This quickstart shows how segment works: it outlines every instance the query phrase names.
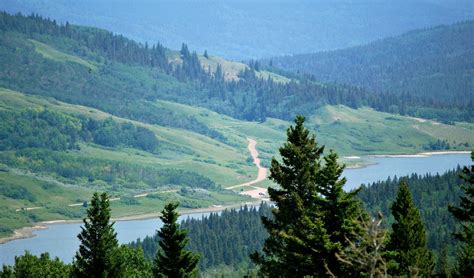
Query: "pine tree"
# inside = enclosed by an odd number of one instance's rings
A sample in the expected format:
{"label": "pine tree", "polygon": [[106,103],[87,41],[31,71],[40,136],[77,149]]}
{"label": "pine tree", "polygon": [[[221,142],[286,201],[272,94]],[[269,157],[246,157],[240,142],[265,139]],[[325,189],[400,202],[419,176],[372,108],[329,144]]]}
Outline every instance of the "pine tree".
{"label": "pine tree", "polygon": [[263,217],[262,221],[269,234],[269,238],[265,242],[263,249],[264,255],[258,253],[252,254],[252,260],[259,266],[262,273],[272,277],[301,277],[306,275],[323,276],[330,272],[336,275],[351,275],[350,267],[345,265],[336,258],[336,253],[349,245],[348,239],[352,238],[362,231],[359,224],[355,221],[362,213],[359,202],[353,199],[355,193],[346,193],[342,189],[346,179],[340,179],[343,167],[337,164],[337,154],[331,151],[329,155],[325,157],[325,165],[321,166],[321,157],[324,147],[319,147],[314,135],[310,136],[309,130],[304,127],[304,117],[298,116],[295,120],[295,126],[291,126],[287,132],[288,140],[280,150],[283,162],[279,163],[274,157],[272,161],[270,178],[281,187],[277,189],[269,188],[268,190],[271,200],[275,202],[276,207],[272,212],[274,217]]}
{"label": "pine tree", "polygon": [[[461,201],[459,207],[449,206],[448,208],[455,218],[461,221],[461,231],[455,234],[455,237],[463,243],[463,245],[458,254],[458,259],[456,272],[461,276],[466,277],[474,273],[474,164],[469,167],[465,166],[460,177],[468,184],[461,186],[465,193],[465,196],[460,197]],[[471,153],[471,160],[474,161],[474,150]]]}
{"label": "pine tree", "polygon": [[87,211],[87,217],[83,220],[84,224],[78,237],[81,242],[73,264],[73,272],[75,277],[117,277],[119,269],[116,265],[114,255],[118,247],[118,243],[113,226],[114,222],[110,223],[111,212],[109,198],[105,192],[99,195],[96,191],[92,198],[90,206]]}
{"label": "pine tree", "polygon": [[182,42],[182,46],[180,52],[181,55],[184,60],[188,60],[191,56],[191,54],[188,48],[187,44],[183,43]]}
{"label": "pine tree", "polygon": [[199,256],[194,254],[190,251],[184,251],[188,240],[186,231],[180,230],[180,226],[177,222],[178,218],[178,213],[174,210],[178,207],[178,203],[171,203],[166,205],[160,218],[163,221],[164,225],[158,233],[160,240],[159,244],[161,248],[157,253],[155,258],[153,271],[155,277],[167,277],[171,278],[176,277],[196,277],[198,272],[197,267]]}
{"label": "pine tree", "polygon": [[209,58],[207,50],[205,50],[203,55],[206,59],[210,59]]}
{"label": "pine tree", "polygon": [[434,268],[434,260],[433,255],[426,245],[426,235],[419,210],[414,206],[411,194],[407,182],[402,180],[397,194],[396,199],[392,205],[391,210],[394,217],[395,221],[392,225],[392,230],[387,249],[393,253],[391,257],[397,265],[396,269],[391,270],[392,274],[397,275],[417,275],[430,276]]}

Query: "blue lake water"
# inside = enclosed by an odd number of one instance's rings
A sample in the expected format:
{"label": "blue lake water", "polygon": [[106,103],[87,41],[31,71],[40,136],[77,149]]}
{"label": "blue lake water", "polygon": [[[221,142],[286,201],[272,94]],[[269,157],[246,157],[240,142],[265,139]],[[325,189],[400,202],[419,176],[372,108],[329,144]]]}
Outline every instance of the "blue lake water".
{"label": "blue lake water", "polygon": [[[447,170],[451,170],[459,165],[467,165],[471,164],[470,158],[469,154],[450,154],[446,155],[435,155],[427,157],[370,157],[366,159],[373,164],[365,168],[351,169],[346,169],[344,175],[347,179],[346,189],[350,189],[355,188],[363,183],[370,183],[380,180],[384,180],[388,177],[408,175],[412,173],[422,174],[431,173],[442,173]],[[13,264],[15,256],[24,254],[25,249],[36,255],[45,252],[49,252],[52,257],[57,256],[66,262],[71,262],[79,243],[76,236],[80,231],[81,224],[58,224],[50,225],[48,229],[44,230],[34,231],[35,237],[11,241],[4,244],[0,244],[0,265],[5,264]],[[127,243],[138,238],[143,238],[148,235],[153,235],[157,229],[162,225],[160,219],[148,219],[144,220],[122,221],[116,222],[115,226],[118,236],[119,243]],[[197,218],[209,215],[209,213],[197,213],[181,216],[180,219],[184,219],[188,217]]]}

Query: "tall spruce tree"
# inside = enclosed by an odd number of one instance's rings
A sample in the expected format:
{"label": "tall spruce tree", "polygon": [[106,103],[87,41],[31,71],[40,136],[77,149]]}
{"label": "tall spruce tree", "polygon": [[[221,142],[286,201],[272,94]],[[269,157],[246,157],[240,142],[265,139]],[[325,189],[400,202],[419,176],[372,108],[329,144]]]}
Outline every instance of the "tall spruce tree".
{"label": "tall spruce tree", "polygon": [[[463,243],[458,254],[458,259],[456,270],[457,274],[463,277],[468,277],[474,273],[474,164],[469,167],[465,166],[460,176],[467,184],[462,186],[465,196],[460,197],[460,207],[449,206],[448,209],[461,223],[461,231],[455,234],[455,237]],[[471,160],[474,161],[474,150],[471,153]]]}
{"label": "tall spruce tree", "polygon": [[180,230],[180,226],[177,222],[178,218],[178,213],[174,210],[178,207],[178,203],[171,203],[166,205],[160,218],[163,221],[164,225],[158,233],[160,240],[159,244],[160,248],[155,257],[153,271],[155,277],[167,277],[171,278],[176,277],[196,277],[198,271],[197,266],[199,259],[199,255],[194,254],[190,251],[186,251],[185,248],[188,240],[186,231]]}
{"label": "tall spruce tree", "polygon": [[346,193],[342,189],[346,179],[340,179],[343,167],[337,164],[337,155],[333,152],[326,156],[324,166],[321,162],[324,146],[318,146],[314,135],[310,135],[309,130],[304,127],[304,117],[298,116],[295,120],[295,126],[291,126],[287,132],[287,141],[280,150],[283,164],[272,158],[270,179],[278,184],[280,188],[268,188],[271,200],[277,205],[272,211],[273,217],[263,217],[262,221],[269,234],[263,248],[263,254],[256,253],[251,256],[253,261],[259,266],[262,274],[272,277],[284,277],[325,276],[331,273],[340,276],[352,274],[352,269],[338,260],[335,255],[342,249],[348,247],[349,243],[348,239],[354,239],[362,230],[356,219],[363,214],[360,203],[353,198],[355,193]]}
{"label": "tall spruce tree", "polygon": [[116,233],[113,228],[114,222],[110,222],[111,213],[109,196],[105,193],[100,194],[96,192],[93,196],[89,207],[87,211],[87,217],[83,219],[84,224],[78,237],[81,242],[73,264],[73,274],[77,277],[119,277],[119,268],[117,267],[114,255],[118,247],[118,242],[116,237]]}
{"label": "tall spruce tree", "polygon": [[431,276],[434,268],[434,259],[433,255],[426,245],[426,235],[422,220],[418,209],[414,206],[412,197],[407,183],[403,180],[400,184],[396,199],[392,205],[391,210],[394,217],[395,221],[392,225],[392,231],[390,234],[390,239],[387,245],[387,249],[392,253],[391,259],[396,262],[396,267],[390,270],[391,274],[396,275],[414,275]]}

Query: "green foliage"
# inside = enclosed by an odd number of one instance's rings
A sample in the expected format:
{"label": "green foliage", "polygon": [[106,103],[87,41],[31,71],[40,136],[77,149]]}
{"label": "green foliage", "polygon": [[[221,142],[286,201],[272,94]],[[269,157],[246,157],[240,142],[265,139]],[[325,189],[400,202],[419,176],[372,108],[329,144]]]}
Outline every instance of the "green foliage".
{"label": "green foliage", "polygon": [[79,118],[45,109],[41,111],[29,110],[18,112],[10,112],[0,111],[0,118],[1,122],[0,131],[0,150],[6,150],[30,148],[43,148],[58,151],[62,151],[72,149],[79,149],[78,141],[91,142],[104,146],[111,147],[115,147],[119,145],[128,146],[146,151],[153,152],[157,151],[158,141],[153,132],[145,128],[136,126],[130,123],[118,123],[109,118],[104,121],[99,121],[83,117]]}
{"label": "green foliage", "polygon": [[2,183],[0,185],[0,195],[1,195],[14,199],[20,199],[27,200],[31,202],[32,202],[36,201],[36,197],[27,189],[23,187],[18,187],[13,185]]}
{"label": "green foliage", "polygon": [[419,211],[414,205],[408,185],[406,181],[402,181],[395,201],[392,205],[391,210],[394,217],[395,221],[392,225],[392,230],[389,241],[387,245],[387,250],[394,252],[391,256],[397,264],[397,268],[390,270],[393,275],[406,275],[415,276],[420,275],[426,277],[432,276],[434,268],[434,260],[433,255],[426,245],[426,235],[422,220]]}
{"label": "green foliage", "polygon": [[190,251],[186,251],[185,248],[188,241],[186,231],[180,229],[180,225],[177,223],[178,217],[178,213],[174,210],[178,207],[178,203],[168,203],[165,207],[160,218],[163,222],[163,226],[157,233],[160,239],[159,244],[160,248],[157,253],[154,262],[153,272],[155,277],[197,277],[197,266],[200,256],[194,254]]}
{"label": "green foliage", "polygon": [[149,260],[146,259],[142,250],[143,249],[133,249],[126,246],[121,246],[114,252],[114,259],[116,262],[116,267],[121,270],[119,271],[120,277],[129,278],[127,277],[140,278],[149,278],[153,277],[152,272],[152,266]]}
{"label": "green foliage", "polygon": [[78,237],[81,242],[73,264],[73,272],[75,277],[117,277],[121,270],[117,266],[117,262],[115,256],[116,251],[118,247],[118,242],[116,237],[116,233],[113,228],[114,222],[110,223],[110,218],[111,214],[109,196],[105,193],[100,194],[94,193],[89,207],[87,210],[87,218],[83,219],[84,224]]}
{"label": "green foliage", "polygon": [[193,172],[176,169],[165,169],[128,162],[79,156],[73,154],[61,152],[55,152],[43,149],[24,149],[13,152],[8,152],[0,156],[0,161],[8,165],[16,168],[25,169],[39,173],[51,173],[76,182],[83,183],[87,181],[85,185],[97,187],[97,189],[104,190],[98,186],[102,184],[115,191],[126,188],[140,189],[145,185],[145,188],[155,188],[160,186],[177,185],[213,189],[217,187],[214,182],[208,178]]}
{"label": "green foliage", "polygon": [[345,193],[342,188],[346,179],[339,179],[344,167],[337,164],[337,154],[331,151],[324,159],[325,164],[321,166],[321,157],[324,148],[317,145],[314,135],[310,137],[309,132],[304,126],[304,117],[299,116],[295,120],[295,126],[291,126],[287,132],[288,141],[279,149],[283,161],[282,165],[274,158],[272,162],[270,178],[279,185],[280,189],[268,188],[271,200],[275,202],[276,207],[273,211],[273,219],[263,217],[262,221],[269,234],[269,238],[265,242],[263,250],[264,255],[257,253],[252,256],[253,261],[257,264],[265,275],[283,277],[313,275],[325,275],[329,272],[339,275],[352,273],[353,269],[347,265],[343,264],[336,258],[336,253],[349,246],[349,241],[353,239],[363,231],[356,221],[364,214],[359,203],[354,197],[356,192]]}
{"label": "green foliage", "polygon": [[[456,270],[457,274],[461,276],[468,276],[474,273],[474,163],[473,165],[464,167],[460,176],[465,183],[461,187],[464,192],[464,195],[460,197],[460,203],[459,207],[449,205],[449,210],[457,220],[461,222],[461,230],[455,234],[457,239],[463,243],[458,253],[457,269]],[[471,158],[474,162],[474,150],[471,153]]]}
{"label": "green foliage", "polygon": [[79,134],[80,126],[77,119],[46,110],[41,111],[28,110],[20,112],[10,112],[0,111],[0,150],[6,150],[28,148],[45,148],[53,150],[64,150],[78,148],[77,143],[77,138]]}
{"label": "green foliage", "polygon": [[70,265],[66,265],[56,257],[55,259],[51,259],[48,253],[43,253],[38,257],[26,251],[24,255],[15,257],[14,265],[10,266],[3,265],[3,270],[0,270],[0,277],[4,278],[23,277],[39,278],[46,277],[70,277]]}

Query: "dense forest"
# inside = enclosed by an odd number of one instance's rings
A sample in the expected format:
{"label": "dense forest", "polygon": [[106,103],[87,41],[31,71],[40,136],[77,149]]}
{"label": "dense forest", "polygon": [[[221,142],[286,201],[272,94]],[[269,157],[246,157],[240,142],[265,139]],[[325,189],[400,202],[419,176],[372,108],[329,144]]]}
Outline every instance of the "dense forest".
{"label": "dense forest", "polygon": [[[271,65],[295,72],[307,73],[322,81],[344,83],[363,87],[375,93],[389,93],[400,96],[407,95],[431,99],[432,105],[436,106],[442,103],[450,103],[459,108],[473,110],[474,100],[472,94],[472,89],[474,84],[473,73],[474,42],[470,39],[474,36],[474,21],[464,21],[456,24],[412,31],[400,36],[381,40],[365,45],[341,50],[271,58]],[[395,113],[405,113],[403,106],[398,106],[398,111],[394,110]],[[429,114],[429,110],[419,110],[420,115]],[[467,119],[472,119],[472,114],[468,114]],[[436,117],[443,118],[442,113]],[[263,63],[270,63],[269,59]]]}
{"label": "dense forest", "polygon": [[[341,104],[354,108],[369,106],[380,111],[438,119],[448,122],[472,120],[472,103],[468,101],[449,101],[436,99],[431,96],[406,93],[400,94],[370,92],[360,87],[317,82],[317,78],[302,76],[287,82],[277,82],[270,78],[264,79],[257,77],[258,68],[248,67],[241,72],[238,80],[224,80],[222,69],[213,72],[203,69],[195,52],[191,52],[184,43],[180,53],[163,48],[160,44],[149,45],[141,44],[103,30],[74,26],[69,24],[59,25],[54,21],[35,15],[28,16],[11,15],[4,12],[0,14],[1,21],[0,60],[5,66],[0,73],[0,86],[32,94],[50,96],[63,101],[98,108],[115,115],[159,125],[184,128],[225,141],[221,134],[208,128],[193,117],[179,117],[173,111],[159,108],[152,102],[157,99],[169,100],[186,104],[202,106],[227,115],[246,120],[263,120],[268,117],[290,120],[297,114],[310,115],[316,109],[326,104]],[[44,57],[51,51],[61,51],[71,61],[63,63]]]}
{"label": "dense forest", "polygon": [[[232,268],[239,268],[248,269],[250,265],[250,260],[249,255],[257,250],[261,250],[264,240],[268,235],[261,224],[260,220],[262,216],[269,216],[271,213],[271,207],[267,204],[263,203],[257,207],[250,207],[244,206],[237,210],[226,210],[220,213],[213,213],[201,219],[186,219],[181,223],[181,227],[188,231],[189,240],[187,248],[202,255],[199,265],[200,271],[206,271],[225,266]],[[129,243],[132,248],[142,248],[146,258],[152,259],[158,248],[157,241],[157,234]]]}
{"label": "dense forest", "polygon": [[[390,208],[396,196],[400,181],[404,180],[408,183],[415,205],[420,211],[427,233],[427,246],[439,256],[446,250],[452,259],[458,245],[452,235],[458,227],[456,219],[448,212],[448,205],[457,203],[459,198],[462,194],[461,187],[463,181],[459,176],[461,167],[442,174],[413,175],[404,177],[397,177],[363,186],[358,196],[368,211],[375,216],[379,211],[385,215],[387,223],[393,223],[393,218]],[[263,239],[268,235],[260,222],[260,217],[270,215],[270,206],[263,204],[257,209],[249,209],[245,207],[240,210],[226,211],[220,214],[213,214],[200,220],[195,219],[183,221],[182,227],[188,231],[190,239],[188,249],[204,255],[199,265],[203,272],[224,265],[229,267],[242,265],[248,267],[250,262],[245,253],[262,250]],[[147,258],[152,258],[157,249],[157,235],[132,242],[131,247],[142,247]]]}
{"label": "dense forest", "polygon": [[449,250],[450,254],[454,254],[456,249],[456,243],[452,235],[458,226],[456,220],[448,211],[448,205],[457,203],[459,198],[462,194],[461,186],[464,181],[458,176],[461,172],[461,167],[442,174],[430,175],[432,174],[420,175],[415,174],[405,177],[397,177],[391,178],[385,181],[373,183],[366,186],[364,185],[358,195],[370,213],[375,214],[380,211],[387,217],[389,222],[393,220],[390,210],[391,204],[396,197],[398,185],[402,180],[406,181],[409,186],[413,199],[414,205],[420,209],[421,216],[426,227],[428,247],[440,255],[444,248]]}

